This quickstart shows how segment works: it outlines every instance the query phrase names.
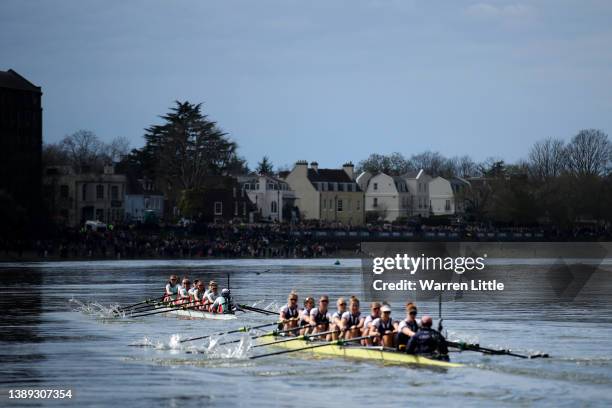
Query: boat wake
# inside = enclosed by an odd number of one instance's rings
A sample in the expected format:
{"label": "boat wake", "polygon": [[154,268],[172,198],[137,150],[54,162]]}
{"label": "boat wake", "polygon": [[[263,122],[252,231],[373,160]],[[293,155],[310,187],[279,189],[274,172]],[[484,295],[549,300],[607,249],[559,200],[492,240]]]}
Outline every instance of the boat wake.
{"label": "boat wake", "polygon": [[185,353],[201,355],[204,360],[243,360],[248,357],[252,342],[249,334],[243,334],[237,342],[228,344],[221,344],[228,339],[225,336],[213,337],[197,345],[193,343],[181,343],[181,338],[180,334],[174,334],[166,341],[151,339],[145,336],[140,340],[128,345],[133,347],[152,348],[159,351],[169,351],[173,354]]}
{"label": "boat wake", "polygon": [[122,317],[124,316],[123,312],[118,314],[117,310],[119,306],[117,305],[113,305],[105,306],[97,302],[92,302],[84,303],[76,299],[72,298],[68,301],[71,305],[73,311],[78,312],[101,319],[114,319],[120,316]]}

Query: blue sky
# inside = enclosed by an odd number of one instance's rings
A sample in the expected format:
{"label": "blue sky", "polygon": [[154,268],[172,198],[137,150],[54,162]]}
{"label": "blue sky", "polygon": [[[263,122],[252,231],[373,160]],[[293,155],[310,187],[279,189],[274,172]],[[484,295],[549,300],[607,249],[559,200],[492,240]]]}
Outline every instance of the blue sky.
{"label": "blue sky", "polygon": [[240,153],[253,165],[266,153],[276,165],[292,164],[297,159],[316,160],[323,166],[336,166],[348,160],[356,162],[374,152],[387,153],[398,151],[407,155],[433,149],[449,156],[468,154],[480,161],[492,155],[511,161],[526,156],[531,143],[546,137],[569,138],[581,128],[597,128],[612,132],[612,1],[549,1],[524,2],[504,1],[292,1],[236,0],[214,1],[37,1],[3,0],[0,4],[0,70],[14,69],[44,88],[44,141],[53,142],[78,129],[94,130],[103,140],[126,135],[136,148],[142,145],[143,128],[159,122],[157,115],[164,114],[176,99],[204,103],[205,111],[240,144]]}

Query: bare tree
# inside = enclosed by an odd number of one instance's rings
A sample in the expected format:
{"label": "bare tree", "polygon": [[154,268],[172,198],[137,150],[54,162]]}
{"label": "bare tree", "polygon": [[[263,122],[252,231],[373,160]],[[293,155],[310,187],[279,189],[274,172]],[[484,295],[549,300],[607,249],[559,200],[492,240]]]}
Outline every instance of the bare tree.
{"label": "bare tree", "polygon": [[608,169],[610,160],[612,156],[612,148],[607,135],[603,131],[595,129],[584,129],[574,136],[567,147],[567,153],[568,163],[572,174],[579,176],[601,176],[605,174]]}
{"label": "bare tree", "polygon": [[62,150],[64,150],[70,163],[77,172],[81,172],[93,167],[99,166],[104,156],[105,146],[92,131],[84,130],[79,130],[70,135],[65,136],[60,143]]}
{"label": "bare tree", "polygon": [[457,176],[467,178],[476,176],[478,173],[478,165],[467,155],[463,155],[465,156],[458,157],[454,159],[455,165],[455,170],[454,174]]}
{"label": "bare tree", "polygon": [[118,136],[112,140],[109,144],[104,144],[104,154],[106,157],[106,159],[112,163],[118,162],[130,152],[130,142],[128,138],[122,136]]}
{"label": "bare tree", "polygon": [[448,177],[450,172],[452,172],[452,163],[441,154],[437,152],[426,151],[412,156],[410,160],[415,169],[423,169],[427,173],[433,176],[444,175]]}
{"label": "bare tree", "polygon": [[543,181],[560,176],[566,168],[567,160],[566,150],[564,142],[558,139],[549,138],[534,144],[529,153],[528,159],[529,173],[535,180]]}

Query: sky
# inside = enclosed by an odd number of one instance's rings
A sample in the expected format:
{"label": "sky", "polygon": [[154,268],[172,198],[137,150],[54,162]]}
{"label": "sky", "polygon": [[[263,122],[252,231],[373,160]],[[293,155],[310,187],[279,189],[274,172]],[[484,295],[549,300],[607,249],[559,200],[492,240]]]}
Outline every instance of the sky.
{"label": "sky", "polygon": [[597,128],[612,133],[612,1],[577,0],[507,1],[318,0],[301,1],[287,0],[161,1],[1,0],[0,5],[0,70],[14,69],[43,89],[43,139],[50,144],[79,129],[92,130],[106,142],[118,136],[128,137],[134,147],[142,147],[144,128],[161,122],[158,116],[166,113],[176,100],[202,102],[205,113],[230,135],[252,167],[266,154],[276,166],[290,166],[297,160],[318,161],[322,167],[336,167],[349,160],[356,163],[372,153],[400,152],[407,156],[427,150],[438,151],[447,156],[468,155],[479,161],[493,156],[511,162],[526,157],[532,143],[551,136],[567,140],[584,128]]}

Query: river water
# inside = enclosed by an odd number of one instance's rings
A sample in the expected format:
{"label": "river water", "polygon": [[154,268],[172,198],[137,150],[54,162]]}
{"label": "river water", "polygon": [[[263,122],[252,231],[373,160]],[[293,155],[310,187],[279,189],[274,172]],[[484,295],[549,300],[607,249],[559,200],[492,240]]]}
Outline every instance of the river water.
{"label": "river water", "polygon": [[[332,260],[155,261],[75,262],[0,265],[1,288],[0,305],[0,406],[105,406],[144,407],[239,406],[248,407],[305,406],[409,406],[415,404],[454,406],[612,406],[612,301],[588,300],[564,304],[499,305],[495,303],[445,303],[442,309],[448,336],[493,347],[511,348],[520,353],[547,352],[552,358],[527,360],[505,356],[488,356],[472,352],[452,353],[452,359],[466,366],[447,370],[382,365],[382,363],[286,355],[247,361],[256,350],[245,351],[240,345],[209,347],[208,339],[176,346],[176,339],[212,333],[271,321],[270,317],[249,313],[234,321],[190,320],[157,315],[138,319],[106,319],[108,306],[133,303],[160,295],[169,273],[225,283],[229,274],[233,296],[241,302],[271,308],[282,305],[290,289],[296,289],[302,298],[307,295],[329,294],[333,303],[337,297],[361,293],[361,278],[358,260],[345,260],[337,267]],[[72,400],[9,400],[8,389],[72,389]],[[438,306],[437,302],[419,304],[419,312],[438,316]],[[403,318],[401,304],[393,304],[395,318]],[[240,338],[226,335],[222,340]]]}

